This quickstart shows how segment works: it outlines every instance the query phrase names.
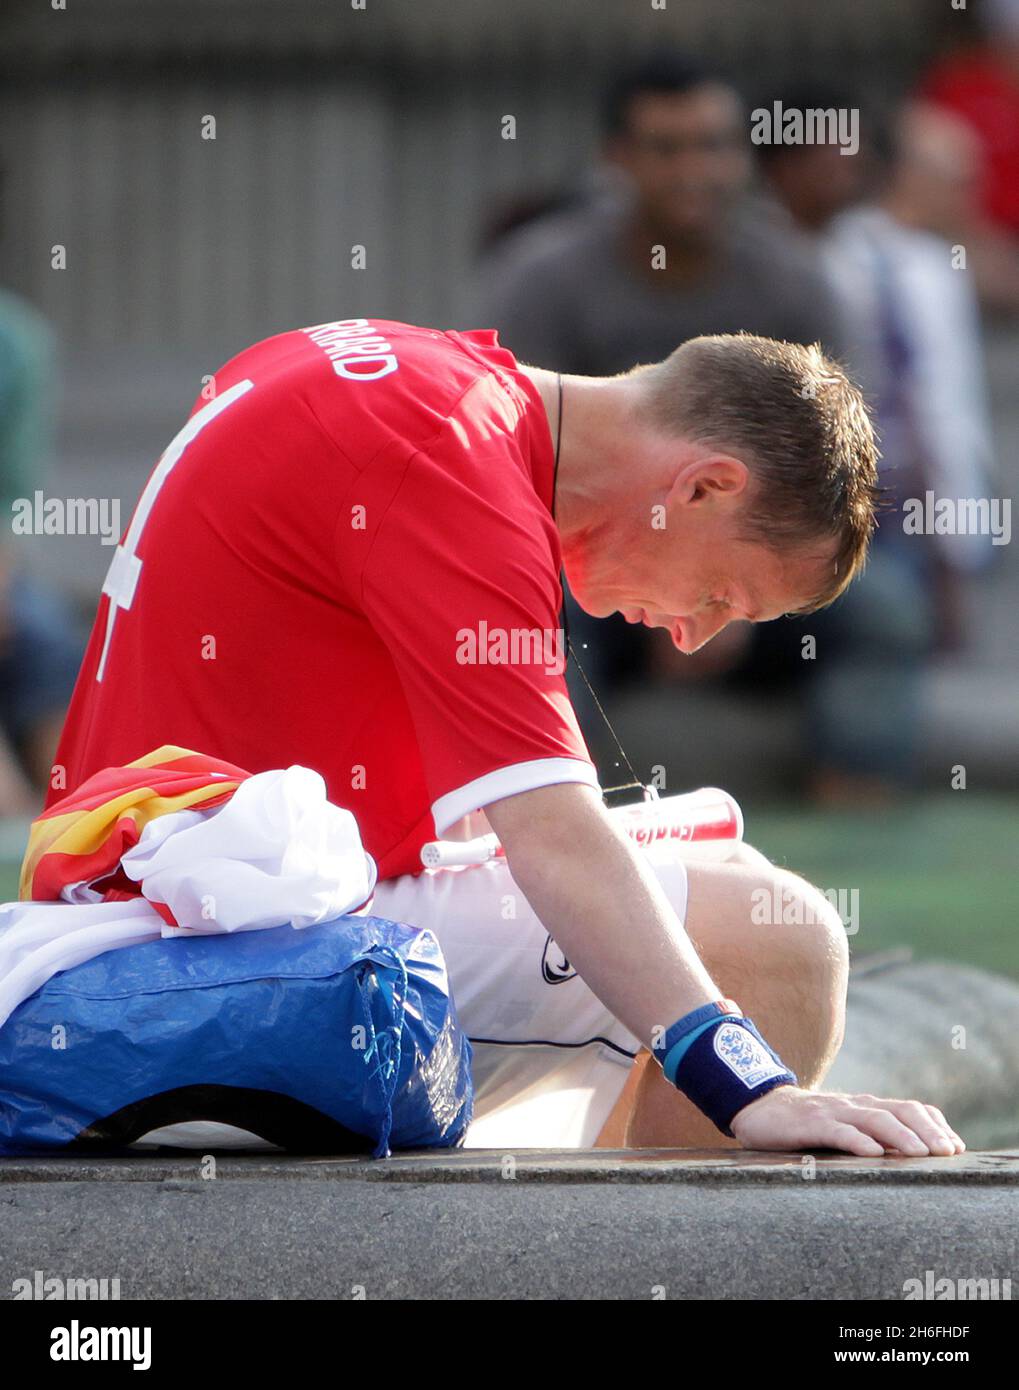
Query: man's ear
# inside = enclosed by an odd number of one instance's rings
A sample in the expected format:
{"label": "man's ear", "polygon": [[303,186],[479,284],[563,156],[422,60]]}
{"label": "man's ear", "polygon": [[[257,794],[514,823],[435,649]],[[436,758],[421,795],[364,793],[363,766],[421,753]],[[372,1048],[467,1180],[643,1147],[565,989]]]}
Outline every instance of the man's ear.
{"label": "man's ear", "polygon": [[739,459],[723,454],[706,454],[684,464],[676,474],[666,502],[667,507],[701,505],[707,502],[735,500],[743,494],[749,483],[749,470]]}

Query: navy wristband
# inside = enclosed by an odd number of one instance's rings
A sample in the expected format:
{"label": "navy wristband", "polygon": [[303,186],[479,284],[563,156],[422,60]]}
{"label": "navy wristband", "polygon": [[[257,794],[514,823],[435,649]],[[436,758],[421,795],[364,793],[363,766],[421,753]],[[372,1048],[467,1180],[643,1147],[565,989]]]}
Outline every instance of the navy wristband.
{"label": "navy wristband", "polygon": [[676,1074],[679,1062],[697,1035],[711,1024],[726,1016],[742,1017],[741,1007],[730,999],[721,999],[701,1006],[681,1018],[669,1028],[662,1039],[654,1045],[654,1051],[666,1077],[672,1084],[676,1085]]}
{"label": "navy wristband", "polygon": [[740,1110],[780,1085],[797,1085],[797,1079],[765,1041],[749,1018],[724,1011],[723,1004],[706,1005],[680,1020],[668,1030],[663,1046],[656,1051],[667,1076],[725,1135],[732,1137],[731,1121]]}
{"label": "navy wristband", "polygon": [[797,1084],[797,1079],[765,1041],[749,1018],[721,1018],[715,1026],[706,1030],[695,1039],[680,1062],[674,1084],[708,1116],[725,1135],[732,1137],[731,1121],[740,1110],[778,1086]]}

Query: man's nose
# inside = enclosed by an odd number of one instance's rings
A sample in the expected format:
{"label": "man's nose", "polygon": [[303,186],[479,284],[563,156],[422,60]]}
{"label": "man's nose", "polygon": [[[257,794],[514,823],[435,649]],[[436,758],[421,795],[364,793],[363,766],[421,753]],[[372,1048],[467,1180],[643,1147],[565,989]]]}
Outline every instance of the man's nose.
{"label": "man's nose", "polygon": [[704,614],[683,620],[682,624],[683,638],[682,643],[675,643],[680,651],[689,656],[701,648],[727,626],[732,618],[724,614],[716,615]]}

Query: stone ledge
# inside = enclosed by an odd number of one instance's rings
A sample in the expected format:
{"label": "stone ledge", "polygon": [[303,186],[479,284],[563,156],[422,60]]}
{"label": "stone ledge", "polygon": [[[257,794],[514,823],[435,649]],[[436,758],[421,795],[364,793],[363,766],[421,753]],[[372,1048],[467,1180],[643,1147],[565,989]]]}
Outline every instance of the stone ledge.
{"label": "stone ledge", "polygon": [[929,1182],[851,1184],[793,1179],[769,1183],[496,1181],[460,1182],[333,1180],[321,1164],[289,1164],[291,1172],[305,1166],[307,1182],[261,1176],[244,1182],[171,1177],[157,1184],[128,1181],[24,1182],[0,1186],[0,1299],[11,1296],[17,1280],[36,1276],[118,1278],[121,1299],[299,1299],[746,1300],[909,1299],[929,1279],[980,1280],[990,1291],[956,1294],[960,1298],[1010,1298],[1013,1283],[1019,1289],[1019,1249],[1010,1184],[963,1182],[932,1194]]}
{"label": "stone ledge", "polygon": [[[809,1181],[837,1185],[999,1186],[1019,1184],[1019,1152],[1005,1150],[964,1154],[951,1158],[861,1158],[815,1154],[808,1168],[805,1156],[725,1150],[654,1150],[521,1150],[514,1153],[480,1150],[395,1155],[386,1161],[339,1157],[226,1154],[216,1157],[216,1179],[284,1183],[313,1180],[427,1184],[497,1184],[508,1180],[507,1160],[512,1159],[512,1181],[529,1184],[699,1184],[715,1186],[796,1185]],[[0,1161],[0,1185],[137,1182],[186,1187],[207,1182],[195,1171],[208,1150],[176,1151],[169,1155],[92,1158],[10,1158]]]}

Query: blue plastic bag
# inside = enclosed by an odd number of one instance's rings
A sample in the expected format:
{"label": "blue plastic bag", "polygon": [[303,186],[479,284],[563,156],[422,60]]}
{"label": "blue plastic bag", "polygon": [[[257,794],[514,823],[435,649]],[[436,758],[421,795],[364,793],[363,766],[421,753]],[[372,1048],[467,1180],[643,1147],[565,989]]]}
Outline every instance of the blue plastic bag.
{"label": "blue plastic bag", "polygon": [[119,1149],[151,1130],[182,1121],[209,1120],[234,1125],[292,1151],[385,1154],[391,1148],[453,1147],[461,1143],[472,1113],[471,1045],[459,1027],[439,946],[432,934],[376,917],[345,916],[301,931],[287,927],[230,934],[166,939],[109,951],[54,977],[17,1008],[0,1031],[0,1154]]}

